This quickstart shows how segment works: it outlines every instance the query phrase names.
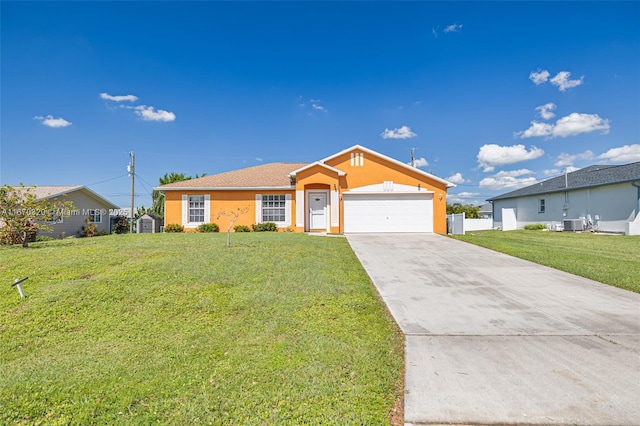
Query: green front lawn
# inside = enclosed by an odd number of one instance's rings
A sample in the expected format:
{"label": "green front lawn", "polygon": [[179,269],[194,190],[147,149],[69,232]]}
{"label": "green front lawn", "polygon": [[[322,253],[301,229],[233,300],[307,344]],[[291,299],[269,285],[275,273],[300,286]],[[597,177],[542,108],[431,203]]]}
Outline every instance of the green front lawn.
{"label": "green front lawn", "polygon": [[640,237],[634,236],[604,235],[585,233],[551,232],[539,231],[510,231],[506,232],[490,230],[469,232],[464,236],[453,236],[455,238],[561,270],[614,286],[640,293]]}
{"label": "green front lawn", "polygon": [[[32,248],[0,247],[0,424],[302,424],[387,424],[393,404],[400,397],[403,377],[403,341],[400,333],[344,238],[328,238],[286,233],[233,234],[231,249],[225,247],[226,234],[165,234],[123,235],[32,244]],[[22,300],[10,283],[24,276],[30,277],[23,285],[28,298]]]}

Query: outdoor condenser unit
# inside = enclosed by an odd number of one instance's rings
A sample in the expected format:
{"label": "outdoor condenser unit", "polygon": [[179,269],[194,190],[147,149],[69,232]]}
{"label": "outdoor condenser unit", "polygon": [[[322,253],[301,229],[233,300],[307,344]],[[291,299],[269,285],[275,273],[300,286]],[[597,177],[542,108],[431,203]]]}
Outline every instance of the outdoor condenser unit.
{"label": "outdoor condenser unit", "polygon": [[583,231],[584,229],[583,219],[569,219],[563,221],[564,231],[570,231],[574,232],[579,231]]}

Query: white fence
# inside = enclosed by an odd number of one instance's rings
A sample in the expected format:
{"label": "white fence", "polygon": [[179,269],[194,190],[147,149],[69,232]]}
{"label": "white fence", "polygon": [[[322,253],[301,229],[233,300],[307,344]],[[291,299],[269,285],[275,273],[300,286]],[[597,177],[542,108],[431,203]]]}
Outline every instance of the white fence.
{"label": "white fence", "polygon": [[465,213],[458,214],[451,214],[447,215],[447,219],[448,233],[455,235],[464,235],[468,231],[488,230],[493,228],[493,219],[469,219],[465,217]]}

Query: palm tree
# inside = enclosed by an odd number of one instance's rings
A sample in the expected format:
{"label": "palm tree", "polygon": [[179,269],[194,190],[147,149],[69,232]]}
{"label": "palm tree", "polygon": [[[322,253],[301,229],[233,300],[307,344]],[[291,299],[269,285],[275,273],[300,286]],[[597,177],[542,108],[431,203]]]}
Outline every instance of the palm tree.
{"label": "palm tree", "polygon": [[[150,210],[153,213],[161,217],[164,217],[165,199],[165,195],[163,191],[153,190],[152,195],[152,206]],[[165,173],[164,176],[159,178],[159,184],[164,185],[176,182],[184,181],[192,179],[192,176],[187,176],[183,173],[170,172],[172,173]],[[199,175],[197,173],[194,178],[203,177],[207,174]]]}

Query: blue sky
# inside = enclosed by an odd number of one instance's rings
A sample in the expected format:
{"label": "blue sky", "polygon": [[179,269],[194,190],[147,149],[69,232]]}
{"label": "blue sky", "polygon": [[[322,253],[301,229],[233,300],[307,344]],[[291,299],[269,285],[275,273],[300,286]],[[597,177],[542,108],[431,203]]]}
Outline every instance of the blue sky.
{"label": "blue sky", "polygon": [[130,181],[126,170],[129,150],[136,153],[136,205],[151,205],[150,191],[164,173],[213,174],[270,162],[314,162],[357,143],[407,163],[414,147],[418,167],[459,185],[449,191],[449,202],[482,203],[486,198],[578,168],[594,164],[622,164],[640,160],[640,2],[275,2],[1,2],[1,106],[0,184],[85,185],[122,207],[129,206]]}

